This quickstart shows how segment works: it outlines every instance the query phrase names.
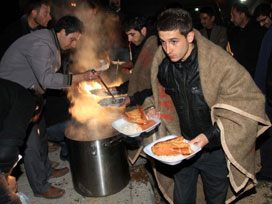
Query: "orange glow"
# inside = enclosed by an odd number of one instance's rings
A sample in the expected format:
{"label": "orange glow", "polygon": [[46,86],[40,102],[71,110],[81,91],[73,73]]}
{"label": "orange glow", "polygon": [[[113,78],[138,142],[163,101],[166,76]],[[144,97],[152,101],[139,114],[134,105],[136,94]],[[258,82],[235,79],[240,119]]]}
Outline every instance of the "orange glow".
{"label": "orange glow", "polygon": [[101,89],[102,87],[98,82],[94,81],[91,81],[89,82],[81,82],[79,85],[81,88],[88,92],[92,91],[90,90]]}
{"label": "orange glow", "polygon": [[72,7],[76,7],[77,6],[76,2],[71,2],[70,5]]}
{"label": "orange glow", "polygon": [[103,107],[98,104],[98,101],[106,97],[104,96],[100,96],[92,94],[91,91],[92,90],[101,88],[101,86],[98,82],[94,81],[89,81],[91,82],[82,82],[76,86],[74,86],[69,89],[68,96],[72,104],[69,110],[69,111],[72,115],[73,118],[82,123],[87,123],[94,119],[94,118],[99,121],[101,120],[103,121],[107,121],[109,125],[112,124],[108,121],[110,121],[114,118],[115,120],[119,115],[122,108],[116,107]]}

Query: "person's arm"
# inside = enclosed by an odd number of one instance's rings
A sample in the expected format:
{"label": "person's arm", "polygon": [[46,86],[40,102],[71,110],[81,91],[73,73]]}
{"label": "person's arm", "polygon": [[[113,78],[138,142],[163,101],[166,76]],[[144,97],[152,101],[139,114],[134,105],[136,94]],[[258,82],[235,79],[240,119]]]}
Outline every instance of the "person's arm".
{"label": "person's arm", "polygon": [[221,146],[220,135],[220,130],[217,125],[216,123],[214,126],[212,126],[205,131],[201,134],[195,137],[194,139],[189,142],[192,144],[194,144],[199,146],[202,148],[206,148],[204,149],[210,150],[218,148]]}
{"label": "person's arm", "polygon": [[152,89],[144,89],[144,90],[136,92],[136,93],[131,96],[129,96],[130,98],[130,104],[129,104],[130,106],[141,105],[143,104],[145,99],[150,96],[152,95]]}
{"label": "person's arm", "polygon": [[75,74],[68,74],[56,73],[57,69],[59,69],[59,67],[54,68],[54,66],[60,66],[59,64],[54,65],[53,61],[57,59],[52,58],[52,52],[48,46],[41,43],[41,44],[33,46],[33,48],[30,52],[30,56],[28,56],[28,60],[31,65],[31,67],[35,76],[44,89],[48,88],[57,89],[61,89],[66,88],[72,85],[73,84],[78,83],[82,81],[86,81],[91,80],[96,78],[99,73],[95,72],[93,72],[90,70],[83,73]]}
{"label": "person's arm", "polygon": [[98,72],[87,71],[83,73],[69,75],[71,78],[71,84],[75,84],[83,81],[88,81],[94,79],[96,79],[99,74]]}
{"label": "person's arm", "polygon": [[128,89],[129,81],[125,81],[125,82],[118,86],[114,87],[118,93],[119,94],[123,94],[127,93]]}

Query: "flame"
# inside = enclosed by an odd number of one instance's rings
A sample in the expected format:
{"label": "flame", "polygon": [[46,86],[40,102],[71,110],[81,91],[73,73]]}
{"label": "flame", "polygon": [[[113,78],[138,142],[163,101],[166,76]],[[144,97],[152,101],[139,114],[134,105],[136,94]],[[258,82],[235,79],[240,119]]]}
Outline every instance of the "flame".
{"label": "flame", "polygon": [[100,89],[102,88],[101,84],[95,81],[88,81],[90,82],[83,81],[85,82],[81,82],[79,85],[79,87],[82,87],[80,88],[85,90],[85,91],[90,93],[91,90]]}
{"label": "flame", "polygon": [[72,105],[70,106],[69,111],[72,115],[72,117],[78,121],[79,122],[87,124],[95,118],[97,120],[108,121],[120,114],[121,108],[117,107],[111,107],[109,108],[100,106],[97,102],[106,96],[99,96],[91,93],[91,90],[100,89],[102,88],[100,84],[98,82],[94,81],[90,81],[88,82],[82,82],[77,85],[74,86],[69,89],[68,96],[70,100]]}

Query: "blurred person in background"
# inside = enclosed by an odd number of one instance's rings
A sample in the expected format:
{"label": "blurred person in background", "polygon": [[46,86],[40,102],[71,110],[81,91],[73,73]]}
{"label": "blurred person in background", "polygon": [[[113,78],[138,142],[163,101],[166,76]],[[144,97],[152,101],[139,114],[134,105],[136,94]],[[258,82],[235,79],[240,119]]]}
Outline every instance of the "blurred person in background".
{"label": "blurred person in background", "polygon": [[150,70],[152,61],[156,51],[158,47],[158,40],[156,36],[150,33],[146,24],[147,23],[146,18],[142,17],[136,17],[127,20],[124,24],[124,28],[131,48],[131,59],[132,60],[120,66],[128,68],[133,72],[129,76],[129,80],[118,86],[110,89],[120,94],[128,93],[128,95],[125,100],[124,104],[129,106],[142,105],[146,97],[151,96],[152,94],[150,80]]}
{"label": "blurred person in background", "polygon": [[[61,51],[75,49],[78,42],[84,30],[82,22],[77,17],[68,15],[59,19],[52,30],[42,29],[23,36],[15,41],[6,51],[0,63],[0,77],[16,82],[24,87],[33,89],[38,93],[43,94],[47,88],[58,89],[64,89],[69,87],[82,81],[86,81],[91,80],[97,77],[97,73],[90,71],[74,74],[69,73],[67,74],[56,73],[60,67],[61,63]],[[24,159],[24,163],[28,180],[35,196],[41,196],[45,198],[58,198],[64,195],[65,190],[52,186],[48,181],[48,179],[62,176],[68,173],[69,169],[66,167],[59,169],[53,169],[49,163],[47,147],[47,138],[45,132],[43,116],[39,121],[33,125],[27,141]]]}
{"label": "blurred person in background", "polygon": [[244,66],[253,78],[254,76],[256,66],[259,52],[261,45],[262,40],[266,30],[258,25],[255,20],[251,16],[247,6],[241,3],[233,3],[231,10],[231,21],[235,26],[229,30],[228,37],[230,45],[231,52],[233,53],[233,57],[242,65]]}
{"label": "blurred person in background", "polygon": [[209,7],[204,7],[200,9],[199,13],[200,21],[203,27],[200,31],[201,34],[214,43],[220,46],[225,50],[228,42],[227,35],[227,30],[226,28],[222,26],[216,25],[216,17],[213,8]]}
{"label": "blurred person in background", "polygon": [[11,174],[13,168],[16,162],[18,161],[19,149],[25,142],[25,139],[27,135],[27,129],[30,123],[38,120],[42,107],[42,100],[41,96],[36,96],[30,91],[26,89],[20,85],[11,81],[0,78],[0,148],[0,203],[7,203],[16,204],[21,203],[19,198],[16,194],[17,190],[16,179]]}
{"label": "blurred person in background", "polygon": [[261,26],[266,27],[267,29],[271,27],[272,23],[272,14],[271,5],[267,3],[261,3],[255,8],[254,12],[254,16],[256,20],[260,25]]}
{"label": "blurred person in background", "polygon": [[[271,98],[272,92],[272,65],[271,61],[272,53],[272,30],[271,23],[272,25],[271,16],[271,5],[263,3],[256,7],[254,12],[254,16],[257,22],[262,26],[266,27],[268,30],[264,36],[262,42],[257,63],[256,69],[254,77],[254,80],[263,93],[266,97],[266,113],[272,121],[272,96]],[[256,176],[257,180],[261,181],[265,181],[272,182],[272,132],[271,128],[262,135],[262,136],[258,138],[257,143],[260,149],[261,163],[261,168],[259,172],[257,172]]]}
{"label": "blurred person in background", "polygon": [[4,30],[1,34],[0,39],[0,59],[1,59],[7,49],[15,40],[24,35],[36,30],[47,27],[49,21],[52,19],[51,14],[51,7],[49,1],[50,0],[28,0],[24,6],[24,15],[19,19],[11,24],[6,28]]}
{"label": "blurred person in background", "polygon": [[49,0],[27,0],[20,6],[23,7],[23,11],[24,13],[22,17],[16,21],[12,23],[6,28],[4,30],[1,34],[0,39],[0,59],[1,59],[8,47],[16,40],[20,37],[24,35],[39,29],[45,28],[48,26],[49,22],[52,18],[51,13],[51,5]]}

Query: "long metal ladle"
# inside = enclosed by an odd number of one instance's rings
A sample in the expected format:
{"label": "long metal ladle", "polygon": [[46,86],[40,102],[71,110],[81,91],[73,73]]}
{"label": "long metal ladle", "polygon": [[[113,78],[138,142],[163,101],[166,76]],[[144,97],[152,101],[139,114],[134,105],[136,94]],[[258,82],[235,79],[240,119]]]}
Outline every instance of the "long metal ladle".
{"label": "long metal ladle", "polygon": [[[106,84],[98,74],[98,77],[101,82],[106,89],[107,91],[111,96],[114,101],[116,101],[115,97],[114,96],[111,92],[107,85]],[[90,70],[94,73],[96,73],[96,71],[94,69]]]}

